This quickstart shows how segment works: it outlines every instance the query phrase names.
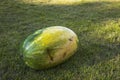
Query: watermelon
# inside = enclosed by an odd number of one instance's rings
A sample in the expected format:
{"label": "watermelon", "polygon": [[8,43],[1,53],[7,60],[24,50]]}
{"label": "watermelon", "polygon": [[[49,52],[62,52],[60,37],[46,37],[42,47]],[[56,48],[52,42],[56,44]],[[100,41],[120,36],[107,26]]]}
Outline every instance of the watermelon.
{"label": "watermelon", "polygon": [[42,29],[38,30],[26,38],[22,46],[22,52],[23,58],[25,62],[26,65],[34,69],[44,69],[52,67],[57,65],[65,61],[73,55],[77,49],[78,45],[78,38],[76,34],[71,30],[65,27],[59,26],[52,26],[54,27],[49,27]]}

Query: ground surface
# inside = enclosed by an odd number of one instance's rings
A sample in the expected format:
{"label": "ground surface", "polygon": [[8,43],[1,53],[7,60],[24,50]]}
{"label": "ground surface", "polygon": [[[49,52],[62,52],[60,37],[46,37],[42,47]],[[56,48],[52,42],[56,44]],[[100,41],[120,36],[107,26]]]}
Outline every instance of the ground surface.
{"label": "ground surface", "polygon": [[[44,2],[40,2],[36,3],[40,0],[36,0],[36,2],[29,2],[34,0],[3,0],[1,1],[0,2],[0,80],[120,80],[120,2],[110,1],[88,2],[82,2],[84,1],[72,3],[67,2],[63,4],[64,3],[55,2],[53,3],[49,0],[45,0]],[[73,30],[78,35],[79,39],[79,46],[78,50],[74,56],[72,57],[67,61],[65,63],[53,68],[46,70],[42,70],[40,71],[34,70],[26,66],[20,56],[20,46],[27,36],[39,29],[51,26],[57,26],[55,25],[65,26]]]}

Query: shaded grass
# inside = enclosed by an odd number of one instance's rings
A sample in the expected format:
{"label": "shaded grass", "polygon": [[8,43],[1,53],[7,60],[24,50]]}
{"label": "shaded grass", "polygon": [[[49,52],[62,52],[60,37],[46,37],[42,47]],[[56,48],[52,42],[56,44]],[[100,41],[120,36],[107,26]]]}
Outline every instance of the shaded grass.
{"label": "shaded grass", "polygon": [[[120,3],[118,2],[94,2],[86,3],[88,2],[79,3],[72,5],[62,5],[40,4],[29,4],[13,0],[14,1],[3,0],[5,1],[1,1],[0,6],[0,76],[1,74],[0,79],[3,80],[36,80],[40,79],[45,80],[119,80],[120,78],[120,49],[119,51],[120,45]],[[20,45],[28,35],[39,29],[51,26],[55,26],[56,25],[65,26],[75,31],[79,38],[79,48],[75,55],[63,64],[59,65],[56,67],[50,69],[38,71],[32,69],[26,66],[20,56]]]}

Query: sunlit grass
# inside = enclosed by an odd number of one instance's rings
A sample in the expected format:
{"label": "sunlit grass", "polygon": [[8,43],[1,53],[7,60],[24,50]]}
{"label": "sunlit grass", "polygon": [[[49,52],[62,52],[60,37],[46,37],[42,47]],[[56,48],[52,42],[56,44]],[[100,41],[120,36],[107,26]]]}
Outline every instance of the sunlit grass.
{"label": "sunlit grass", "polygon": [[65,5],[69,4],[73,4],[78,2],[78,3],[82,1],[83,0],[52,0],[51,3],[56,4],[67,4]]}
{"label": "sunlit grass", "polygon": [[69,5],[81,2],[83,0],[21,0],[26,3],[38,4],[42,3],[49,4],[58,4]]}
{"label": "sunlit grass", "polygon": [[94,2],[107,1],[111,2],[115,1],[113,2],[118,1],[120,0],[19,0],[21,3],[21,1],[25,3],[34,4],[42,4],[40,3],[49,4],[53,4],[66,5],[71,5],[85,2]]}

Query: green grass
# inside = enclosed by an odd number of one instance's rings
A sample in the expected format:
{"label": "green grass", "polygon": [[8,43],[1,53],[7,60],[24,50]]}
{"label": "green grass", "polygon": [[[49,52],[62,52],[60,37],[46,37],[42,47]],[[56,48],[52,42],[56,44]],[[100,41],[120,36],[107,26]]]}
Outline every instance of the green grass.
{"label": "green grass", "polygon": [[[83,1],[80,3],[78,2],[70,5],[66,4],[49,4],[49,2],[44,2],[36,4],[32,3],[23,2],[19,0],[2,0],[0,3],[0,80],[120,80],[120,2],[116,2],[114,1],[110,2],[106,1],[90,2],[83,2]],[[20,56],[20,46],[27,36],[39,29],[51,26],[57,26],[55,25],[64,26],[65,26],[73,30],[78,35],[79,39],[79,46],[78,50],[74,56],[64,63],[53,68],[45,70],[34,70],[28,67],[24,64],[24,62]]]}

